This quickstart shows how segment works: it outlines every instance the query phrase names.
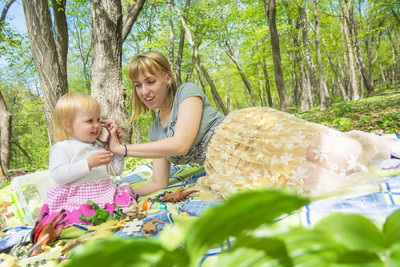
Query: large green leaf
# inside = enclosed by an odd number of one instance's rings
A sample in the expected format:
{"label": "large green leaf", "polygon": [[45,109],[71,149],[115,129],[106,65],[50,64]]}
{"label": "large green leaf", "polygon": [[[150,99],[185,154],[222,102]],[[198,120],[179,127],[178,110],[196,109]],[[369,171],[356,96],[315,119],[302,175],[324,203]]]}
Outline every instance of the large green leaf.
{"label": "large green leaf", "polygon": [[77,247],[77,249],[73,255],[72,259],[65,262],[65,266],[77,267],[98,266],[180,266],[187,266],[188,264],[187,257],[183,250],[181,251],[168,251],[163,248],[158,241],[144,239],[140,238],[130,239],[111,238],[103,241],[92,240],[87,244]]}
{"label": "large green leaf", "polygon": [[194,261],[204,254],[212,245],[221,244],[230,236],[236,236],[246,229],[253,229],[265,223],[271,223],[281,215],[290,213],[308,203],[308,199],[284,192],[280,191],[256,190],[235,194],[221,205],[210,209],[204,212],[197,221],[193,224],[185,241],[185,244],[192,261]]}
{"label": "large green leaf", "polygon": [[324,218],[315,225],[315,229],[328,232],[333,236],[334,240],[345,247],[350,250],[363,250],[373,252],[379,252],[384,251],[383,236],[380,230],[370,221],[364,217],[357,214],[344,214],[334,213]]}
{"label": "large green leaf", "polygon": [[400,243],[396,243],[391,247],[390,254],[388,261],[389,261],[393,264],[389,266],[400,266]]}
{"label": "large green leaf", "polygon": [[221,266],[238,267],[246,267],[250,266],[254,267],[259,266],[293,266],[291,265],[282,265],[279,261],[267,255],[264,251],[246,247],[240,247],[235,250],[224,253],[219,256],[217,263],[213,266],[217,267]]}
{"label": "large green leaf", "polygon": [[383,264],[381,260],[377,254],[375,253],[364,251],[360,251],[356,250],[358,251],[346,251],[340,255],[337,261],[339,267],[340,266],[358,266],[367,267],[369,266],[374,267],[383,266]]}
{"label": "large green leaf", "polygon": [[313,230],[306,229],[302,227],[299,227],[290,229],[286,232],[274,236],[280,239],[285,243],[289,255],[295,266],[327,266],[336,261],[343,248],[334,241],[331,236],[327,233],[312,229]]}
{"label": "large green leaf", "polygon": [[268,263],[268,266],[284,266],[289,267],[293,265],[286,250],[285,245],[281,240],[273,238],[257,238],[250,236],[245,236],[236,239],[232,248],[222,253],[216,265],[214,266],[265,266],[264,264]]}
{"label": "large green leaf", "polygon": [[385,242],[386,247],[390,248],[393,244],[398,243],[400,243],[400,210],[396,210],[392,215],[387,218],[385,223],[383,227],[383,234]]}

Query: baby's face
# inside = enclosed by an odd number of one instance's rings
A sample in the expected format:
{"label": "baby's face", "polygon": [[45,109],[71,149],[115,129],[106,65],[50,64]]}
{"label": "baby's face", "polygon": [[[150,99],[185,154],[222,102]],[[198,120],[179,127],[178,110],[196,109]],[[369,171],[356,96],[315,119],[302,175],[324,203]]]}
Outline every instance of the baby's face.
{"label": "baby's face", "polygon": [[90,143],[96,141],[101,132],[102,128],[102,124],[100,122],[100,110],[97,108],[90,108],[85,110],[78,106],[75,110],[75,112],[68,131],[70,136],[83,142]]}

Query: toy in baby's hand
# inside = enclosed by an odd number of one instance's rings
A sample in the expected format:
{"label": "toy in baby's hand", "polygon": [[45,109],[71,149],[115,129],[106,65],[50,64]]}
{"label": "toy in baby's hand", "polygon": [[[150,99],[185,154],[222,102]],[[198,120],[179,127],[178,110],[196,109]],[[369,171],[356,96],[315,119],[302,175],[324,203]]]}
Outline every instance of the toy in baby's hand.
{"label": "toy in baby's hand", "polygon": [[111,136],[111,134],[108,128],[107,128],[103,126],[102,129],[101,133],[100,134],[97,139],[102,145],[106,147],[107,146]]}

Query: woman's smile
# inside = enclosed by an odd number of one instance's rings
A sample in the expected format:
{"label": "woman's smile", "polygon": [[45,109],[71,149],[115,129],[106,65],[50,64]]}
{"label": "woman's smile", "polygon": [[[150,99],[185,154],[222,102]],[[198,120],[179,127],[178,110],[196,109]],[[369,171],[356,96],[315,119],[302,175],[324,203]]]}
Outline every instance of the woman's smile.
{"label": "woman's smile", "polygon": [[150,102],[156,97],[152,96],[154,97],[150,97],[144,98],[146,102]]}

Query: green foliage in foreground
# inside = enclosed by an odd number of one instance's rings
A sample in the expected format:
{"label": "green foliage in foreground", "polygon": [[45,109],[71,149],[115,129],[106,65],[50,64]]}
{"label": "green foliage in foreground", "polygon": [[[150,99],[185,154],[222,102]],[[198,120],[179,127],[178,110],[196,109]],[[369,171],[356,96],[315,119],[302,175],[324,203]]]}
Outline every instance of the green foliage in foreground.
{"label": "green foliage in foreground", "polygon": [[121,239],[114,237],[103,241],[93,240],[75,250],[72,259],[64,262],[62,266],[199,266],[202,258],[208,250],[223,244],[228,238],[232,242],[231,246],[215,257],[204,262],[201,266],[394,266],[400,264],[400,211],[393,213],[386,221],[381,229],[365,217],[358,215],[333,214],[321,220],[311,229],[300,227],[290,227],[279,222],[273,223],[279,218],[295,211],[308,203],[308,199],[280,191],[270,191],[251,191],[235,194],[221,205],[207,210],[198,218],[188,218],[187,230],[177,229],[177,225],[166,227],[158,240],[150,240],[141,238]]}

